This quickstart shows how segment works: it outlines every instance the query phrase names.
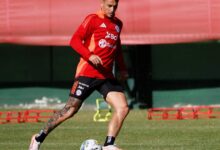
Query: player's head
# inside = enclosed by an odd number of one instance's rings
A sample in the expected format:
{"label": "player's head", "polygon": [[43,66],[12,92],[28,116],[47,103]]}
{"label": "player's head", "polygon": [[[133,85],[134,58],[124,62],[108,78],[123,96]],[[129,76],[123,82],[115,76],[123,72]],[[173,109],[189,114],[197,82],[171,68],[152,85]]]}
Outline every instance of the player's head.
{"label": "player's head", "polygon": [[117,8],[119,0],[101,0],[101,9],[105,16],[109,17],[110,18],[114,17],[115,16],[115,12]]}

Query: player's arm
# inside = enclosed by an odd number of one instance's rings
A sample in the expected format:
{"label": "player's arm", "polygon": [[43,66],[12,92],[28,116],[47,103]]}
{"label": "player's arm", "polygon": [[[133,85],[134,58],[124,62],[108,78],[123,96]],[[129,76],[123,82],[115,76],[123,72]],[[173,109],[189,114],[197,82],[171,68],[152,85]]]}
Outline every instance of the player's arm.
{"label": "player's arm", "polygon": [[101,59],[98,55],[92,54],[91,56],[90,54],[89,61],[93,63],[92,64],[96,66],[103,65],[103,63]]}
{"label": "player's arm", "polygon": [[85,39],[91,37],[91,33],[92,34],[94,29],[93,28],[93,17],[95,17],[91,15],[87,17],[79,27],[73,35],[71,40],[70,42],[70,46],[78,53],[87,61],[88,61],[90,57],[93,53],[87,48],[85,47],[83,41],[84,43]]}

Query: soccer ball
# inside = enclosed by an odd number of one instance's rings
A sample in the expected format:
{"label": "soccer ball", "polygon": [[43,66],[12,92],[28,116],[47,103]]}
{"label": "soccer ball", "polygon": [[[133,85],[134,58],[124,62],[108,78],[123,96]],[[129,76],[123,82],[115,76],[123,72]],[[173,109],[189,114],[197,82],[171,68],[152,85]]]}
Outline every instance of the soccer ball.
{"label": "soccer ball", "polygon": [[93,139],[88,139],[84,141],[81,145],[80,150],[102,150],[101,144],[100,146],[97,141]]}

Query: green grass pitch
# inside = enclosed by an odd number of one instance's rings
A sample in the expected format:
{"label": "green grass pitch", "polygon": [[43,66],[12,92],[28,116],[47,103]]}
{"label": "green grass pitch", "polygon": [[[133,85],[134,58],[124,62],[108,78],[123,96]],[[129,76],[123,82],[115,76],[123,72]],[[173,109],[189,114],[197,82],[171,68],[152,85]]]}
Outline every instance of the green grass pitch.
{"label": "green grass pitch", "polygon": [[[124,150],[220,150],[220,119],[209,119],[187,120],[175,121],[177,120],[146,120],[146,110],[132,110],[128,116],[120,133],[115,143],[120,146]],[[75,117],[63,123],[50,134],[42,145],[40,150],[79,150],[80,145],[84,140],[89,138],[96,139],[102,145],[106,135],[107,123],[93,122],[92,118],[95,111],[80,111]],[[0,150],[27,150],[32,134],[37,133],[43,127],[44,123],[24,123],[20,124],[6,124],[0,125]]]}

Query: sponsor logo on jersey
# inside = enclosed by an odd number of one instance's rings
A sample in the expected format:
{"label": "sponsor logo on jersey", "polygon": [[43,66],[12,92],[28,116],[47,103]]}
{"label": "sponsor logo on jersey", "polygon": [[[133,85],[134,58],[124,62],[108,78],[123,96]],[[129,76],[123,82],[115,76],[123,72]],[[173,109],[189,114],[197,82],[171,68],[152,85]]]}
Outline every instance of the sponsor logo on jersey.
{"label": "sponsor logo on jersey", "polygon": [[105,38],[107,39],[111,39],[116,41],[118,38],[118,36],[108,32],[107,30]]}
{"label": "sponsor logo on jersey", "polygon": [[102,28],[106,28],[107,27],[105,23],[103,23],[99,26]]}

